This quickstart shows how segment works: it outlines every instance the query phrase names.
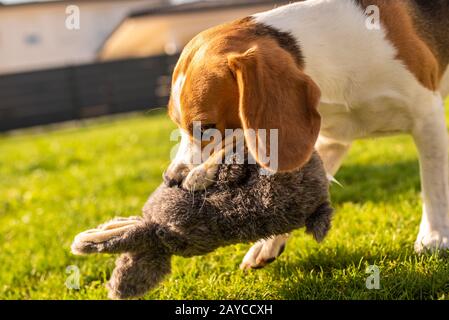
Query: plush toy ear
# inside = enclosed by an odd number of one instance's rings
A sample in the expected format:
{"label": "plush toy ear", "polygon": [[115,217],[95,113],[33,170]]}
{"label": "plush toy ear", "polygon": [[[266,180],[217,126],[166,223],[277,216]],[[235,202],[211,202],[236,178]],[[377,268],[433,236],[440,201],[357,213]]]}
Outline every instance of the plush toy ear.
{"label": "plush toy ear", "polygon": [[96,253],[121,253],[130,250],[130,247],[137,247],[138,243],[135,241],[136,235],[141,234],[140,230],[146,231],[144,221],[139,217],[130,217],[128,218],[116,218],[101,225],[96,228],[85,231],[76,236],[71,246],[72,253],[76,255],[82,255]]}
{"label": "plush toy ear", "polygon": [[159,225],[146,223],[141,217],[132,217],[128,218],[116,218],[93,229],[85,231],[77,235],[72,243],[71,250],[74,255],[83,255],[97,253],[108,253],[112,254],[128,252],[138,252],[150,249],[155,250],[161,247],[160,240],[158,236]]}
{"label": "plush toy ear", "polygon": [[[238,83],[239,95],[239,114],[249,151],[259,164],[273,171],[291,171],[303,166],[309,159],[313,151],[320,129],[321,119],[317,109],[320,97],[320,90],[312,80],[298,68],[292,56],[278,45],[271,42],[267,42],[260,46],[254,46],[242,54],[233,54],[228,57],[228,64]],[[270,129],[277,129],[278,137],[277,141],[270,138]],[[263,157],[270,158],[269,161],[264,161]],[[277,159],[272,158],[277,154]]]}

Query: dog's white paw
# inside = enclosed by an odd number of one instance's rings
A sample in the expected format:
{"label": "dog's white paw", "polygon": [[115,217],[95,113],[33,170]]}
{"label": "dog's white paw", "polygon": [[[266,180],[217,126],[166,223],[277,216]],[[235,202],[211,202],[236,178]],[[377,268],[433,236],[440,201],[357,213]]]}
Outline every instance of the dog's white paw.
{"label": "dog's white paw", "polygon": [[184,189],[192,191],[200,190],[204,190],[215,182],[215,177],[218,169],[218,165],[208,165],[202,164],[192,169],[183,181],[182,186]]}
{"label": "dog's white paw", "polygon": [[245,256],[239,268],[243,270],[254,269],[258,269],[262,268],[271,263],[278,257],[281,255],[285,248],[286,240],[288,239],[288,235],[284,235],[280,236],[277,236],[269,239],[257,241],[250,249]]}
{"label": "dog's white paw", "polygon": [[441,230],[434,230],[430,231],[420,232],[415,243],[415,250],[417,253],[432,252],[440,251],[449,250],[449,228]]}

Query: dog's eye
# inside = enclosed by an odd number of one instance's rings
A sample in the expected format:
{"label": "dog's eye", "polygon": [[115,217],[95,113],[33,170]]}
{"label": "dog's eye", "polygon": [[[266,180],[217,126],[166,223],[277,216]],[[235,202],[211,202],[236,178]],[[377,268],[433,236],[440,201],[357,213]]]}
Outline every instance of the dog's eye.
{"label": "dog's eye", "polygon": [[200,125],[197,123],[196,122],[194,126],[194,124],[190,125],[189,129],[193,136],[194,134],[195,136],[195,132],[199,132],[197,131],[198,129],[201,133],[202,134],[208,130],[211,129],[215,129],[216,127],[216,125],[214,124],[202,124]]}
{"label": "dog's eye", "polygon": [[208,130],[211,129],[216,129],[216,125],[214,124],[203,124],[205,125],[201,125],[201,132],[203,133]]}

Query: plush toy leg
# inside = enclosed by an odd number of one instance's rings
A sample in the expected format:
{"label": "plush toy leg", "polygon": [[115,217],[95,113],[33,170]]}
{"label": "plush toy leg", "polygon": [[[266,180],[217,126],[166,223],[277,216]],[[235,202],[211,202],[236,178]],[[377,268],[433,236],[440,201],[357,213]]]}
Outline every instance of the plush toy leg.
{"label": "plush toy leg", "polygon": [[97,252],[102,252],[101,248],[103,248],[102,244],[104,244],[113,239],[122,237],[123,235],[142,223],[142,219],[138,217],[131,217],[127,218],[116,218],[93,229],[82,232],[76,236],[71,247],[73,253],[79,255]]}
{"label": "plush toy leg", "polygon": [[110,280],[107,286],[109,291],[109,298],[114,299],[122,299],[137,298],[142,296],[157,285],[171,270],[171,266],[170,255],[162,254],[155,252],[145,252],[143,253],[125,253],[116,260],[116,267],[113,272]]}
{"label": "plush toy leg", "polygon": [[321,242],[325,237],[329,231],[331,227],[331,222],[333,213],[333,209],[328,201],[317,208],[315,212],[306,220],[306,232],[313,235],[313,236],[317,242]]}

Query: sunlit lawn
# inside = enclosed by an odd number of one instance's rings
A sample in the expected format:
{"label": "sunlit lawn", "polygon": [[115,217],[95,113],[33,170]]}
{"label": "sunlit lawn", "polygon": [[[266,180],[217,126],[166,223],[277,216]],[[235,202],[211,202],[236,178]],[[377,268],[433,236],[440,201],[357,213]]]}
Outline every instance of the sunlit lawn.
{"label": "sunlit lawn", "polygon": [[[0,135],[0,299],[106,299],[106,290],[104,286],[114,265],[114,256],[75,257],[70,252],[70,244],[75,235],[112,217],[138,214],[147,197],[161,181],[161,173],[169,162],[169,154],[174,142],[170,142],[169,135],[174,126],[162,112],[113,120],[100,120],[36,133],[28,131],[12,136]],[[449,299],[449,259],[433,256],[418,256],[413,251],[413,244],[418,228],[421,212],[419,175],[416,151],[410,138],[405,136],[356,142],[337,178],[344,187],[332,186],[332,195],[336,213],[332,230],[323,244],[318,245],[301,230],[296,232],[280,259],[265,269],[244,273],[237,268],[249,245],[245,244],[223,248],[207,256],[188,259],[176,257],[173,261],[173,272],[158,288],[147,295],[147,299],[297,299]],[[368,265],[377,265],[380,269],[381,290],[368,290],[364,284],[368,275],[365,271]],[[80,269],[80,290],[68,289],[65,284],[68,274],[65,269],[72,264]]]}

